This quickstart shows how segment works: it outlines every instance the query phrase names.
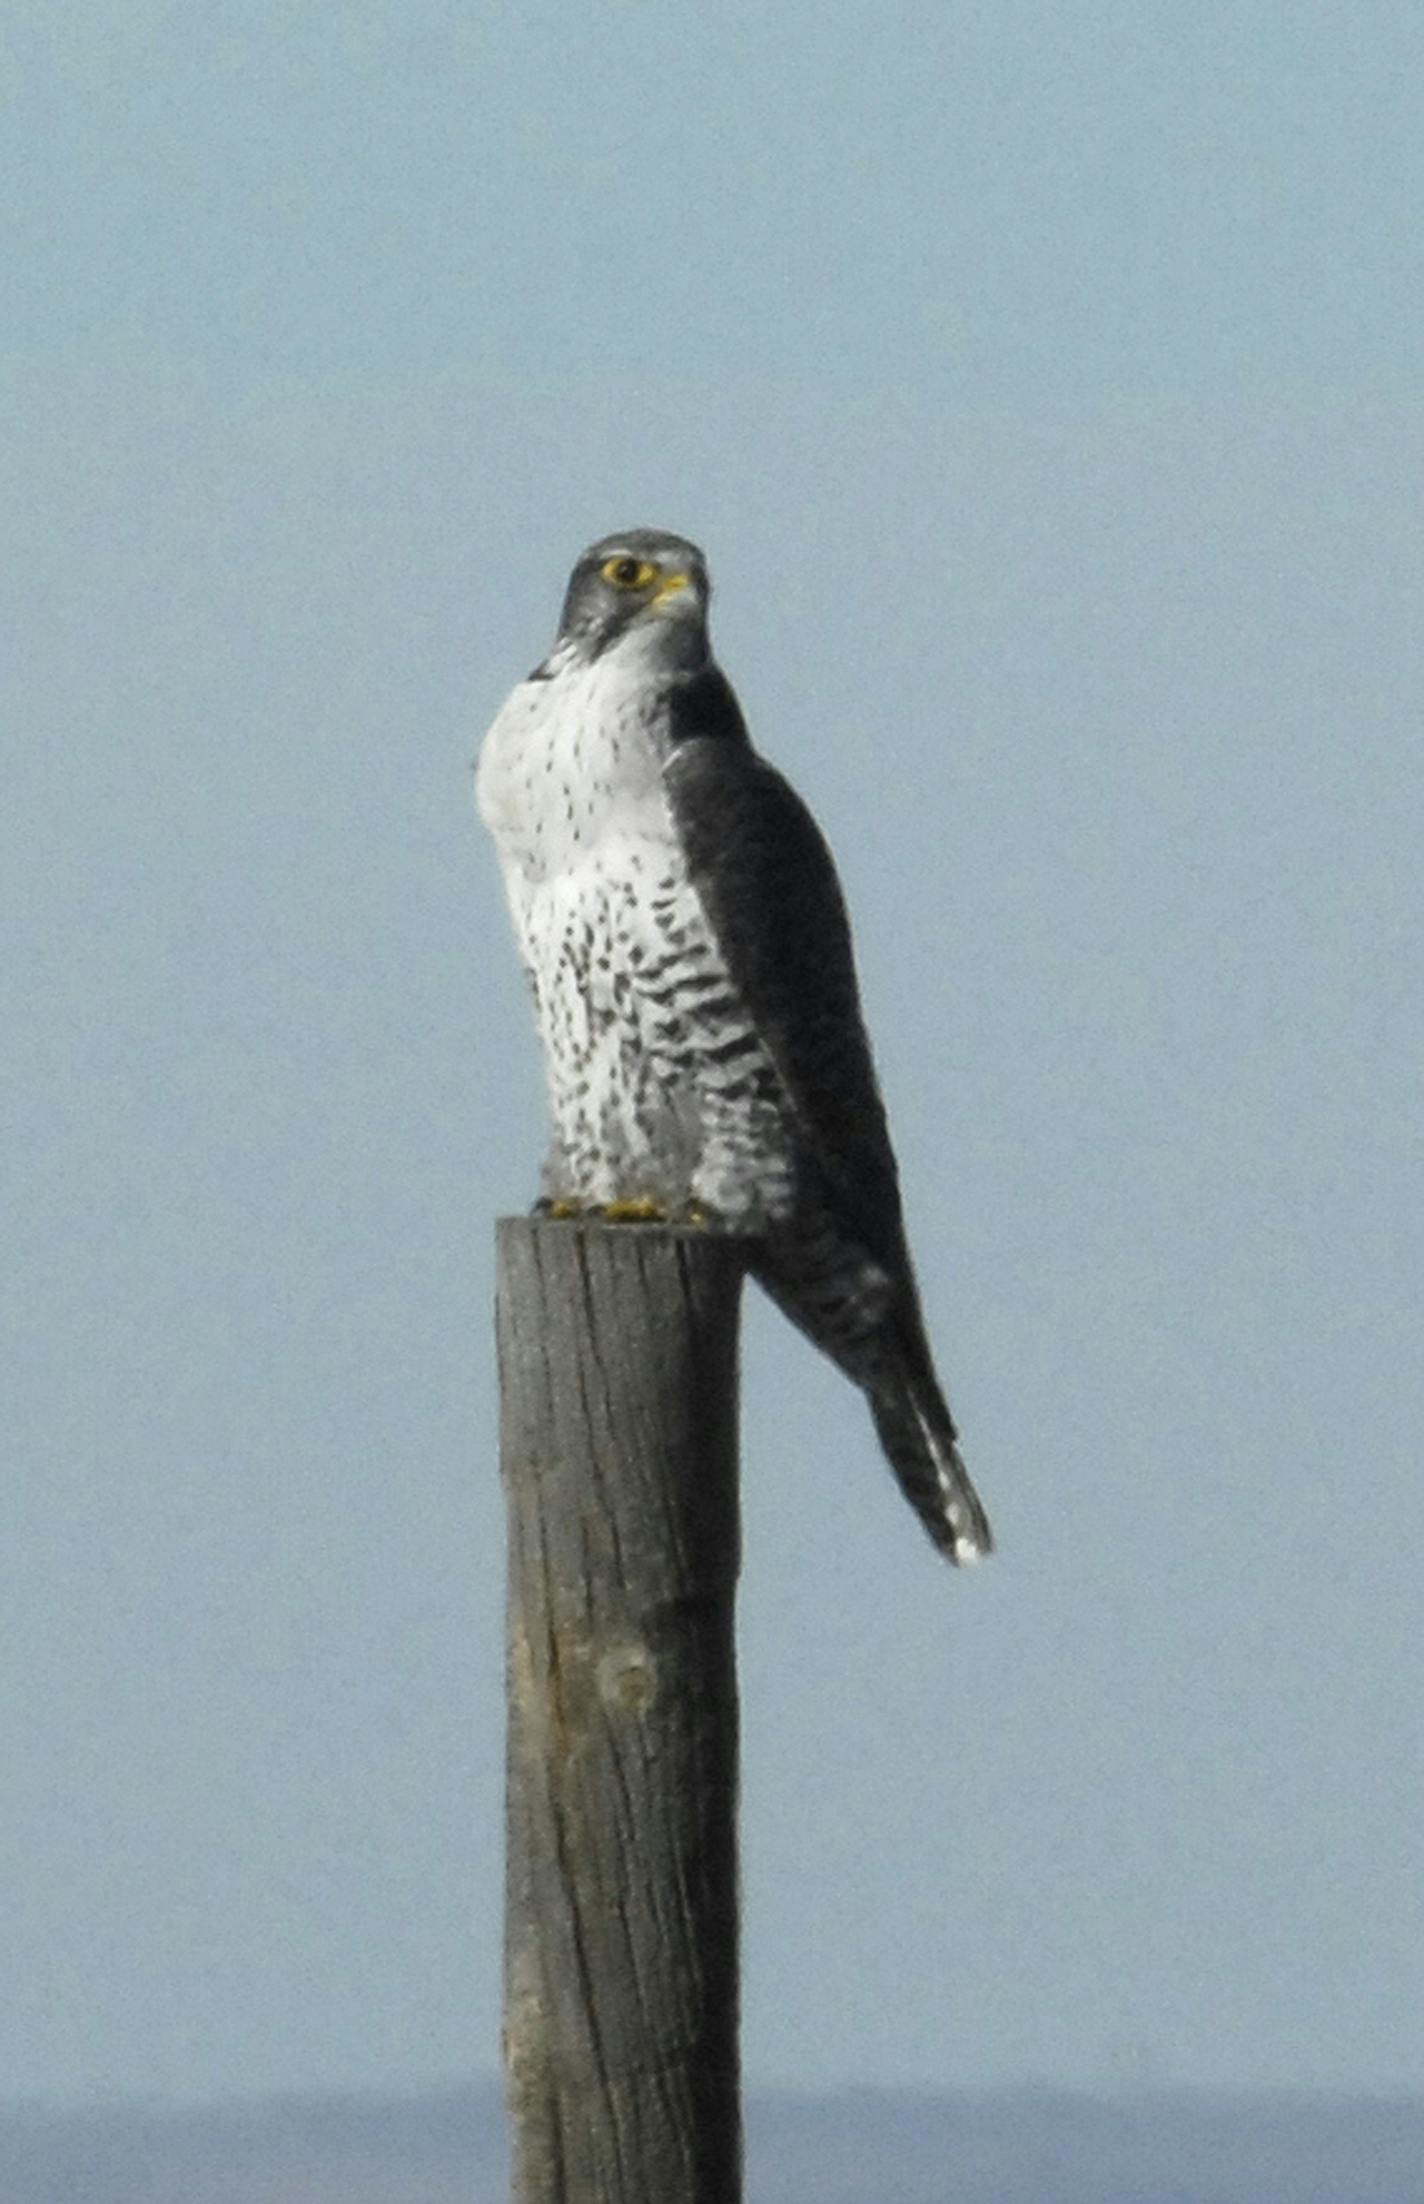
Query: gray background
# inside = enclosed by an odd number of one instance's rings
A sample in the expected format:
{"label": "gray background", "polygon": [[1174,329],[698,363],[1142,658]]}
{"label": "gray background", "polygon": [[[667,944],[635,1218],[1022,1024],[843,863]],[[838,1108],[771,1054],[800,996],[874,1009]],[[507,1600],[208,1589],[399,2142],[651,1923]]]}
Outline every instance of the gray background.
{"label": "gray background", "polygon": [[588,538],[634,519],[691,532],[713,560],[718,643],[761,742],[811,798],[842,860],[930,1315],[1003,1553],[969,1577],[939,1567],[879,1463],[861,1403],[767,1308],[749,1311],[746,1392],[746,2053],[752,2076],[797,2085],[1159,2081],[1417,2090],[1424,2082],[1420,1898],[1418,1003],[1421,23],[1415,10],[902,5],[585,0],[499,5],[19,5],[0,26],[7,796],[0,825],[5,1232],[0,2076],[6,2093],[211,2095],[306,2086],[413,2088],[494,2063],[497,2019],[501,1544],[489,1327],[491,1218],[530,1197],[542,1139],[537,1059],[467,764],[502,693],[546,648],[568,564]]}

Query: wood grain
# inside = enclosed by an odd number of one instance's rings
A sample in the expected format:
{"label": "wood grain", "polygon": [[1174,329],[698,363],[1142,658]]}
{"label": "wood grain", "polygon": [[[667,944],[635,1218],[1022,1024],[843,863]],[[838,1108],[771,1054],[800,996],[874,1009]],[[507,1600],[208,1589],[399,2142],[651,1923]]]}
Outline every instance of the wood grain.
{"label": "wood grain", "polygon": [[509,1530],[505,2074],[513,2135],[515,2204],[736,2204],[742,2190],[738,2052],[737,1743],[734,1606],[739,1550],[737,1475],[737,1333],[743,1254],[737,1243],[696,1232],[527,1218],[499,1224],[497,1292],[502,1452]]}

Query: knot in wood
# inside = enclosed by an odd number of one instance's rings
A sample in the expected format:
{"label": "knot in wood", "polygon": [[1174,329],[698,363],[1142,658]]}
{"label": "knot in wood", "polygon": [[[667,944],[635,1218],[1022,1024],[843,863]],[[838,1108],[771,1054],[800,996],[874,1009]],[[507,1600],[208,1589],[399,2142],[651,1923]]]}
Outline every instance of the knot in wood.
{"label": "knot in wood", "polygon": [[656,1659],[643,1643],[630,1642],[610,1648],[598,1661],[595,1672],[598,1691],[603,1704],[612,1712],[635,1716],[643,1715],[652,1707],[658,1695],[658,1674]]}

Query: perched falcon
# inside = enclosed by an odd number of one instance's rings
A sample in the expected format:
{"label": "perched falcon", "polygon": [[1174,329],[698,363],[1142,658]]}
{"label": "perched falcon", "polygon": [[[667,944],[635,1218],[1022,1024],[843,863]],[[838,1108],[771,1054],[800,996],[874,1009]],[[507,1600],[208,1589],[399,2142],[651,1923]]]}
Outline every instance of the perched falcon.
{"label": "perched falcon", "polygon": [[483,743],[476,776],[479,811],[494,837],[544,1047],[554,1129],[543,1180],[544,1202],[557,1213],[695,1220],[754,1240],[753,1272],[780,1306],[866,1393],[886,1455],[934,1543],[957,1564],[990,1551],[990,1526],[963,1463],[927,1343],[902,1220],[897,1171],[859,1006],[849,929],[833,862],[813,819],[786,781],[753,750],[734,692],[713,658],[708,634],[709,580],[702,552],[680,537],[638,528],[602,539],[574,566],[553,651],[507,699]]}

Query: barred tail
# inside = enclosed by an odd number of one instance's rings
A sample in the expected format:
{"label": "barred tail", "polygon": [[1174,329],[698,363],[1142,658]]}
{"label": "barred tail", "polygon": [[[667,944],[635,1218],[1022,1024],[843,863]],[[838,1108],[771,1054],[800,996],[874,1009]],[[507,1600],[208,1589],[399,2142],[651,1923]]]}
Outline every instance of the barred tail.
{"label": "barred tail", "polygon": [[907,1255],[894,1270],[868,1256],[827,1216],[819,1230],[804,1229],[765,1242],[752,1262],[754,1273],[783,1311],[866,1393],[884,1452],[934,1544],[956,1566],[975,1561],[994,1550],[988,1519],[958,1449],[956,1428],[932,1367]]}
{"label": "barred tail", "polygon": [[935,1545],[956,1566],[974,1562],[993,1550],[989,1521],[960,1454],[955,1425],[933,1375],[912,1373],[900,1364],[876,1377],[866,1388],[882,1447],[904,1491]]}

